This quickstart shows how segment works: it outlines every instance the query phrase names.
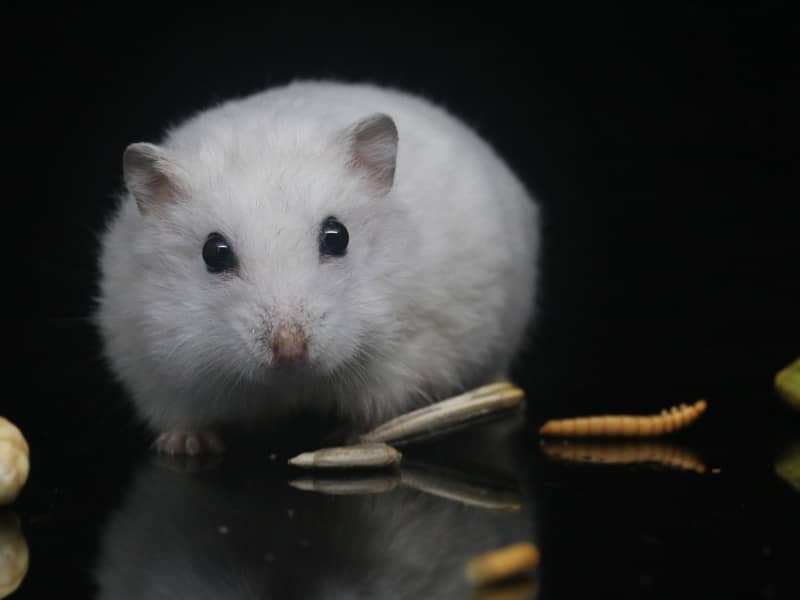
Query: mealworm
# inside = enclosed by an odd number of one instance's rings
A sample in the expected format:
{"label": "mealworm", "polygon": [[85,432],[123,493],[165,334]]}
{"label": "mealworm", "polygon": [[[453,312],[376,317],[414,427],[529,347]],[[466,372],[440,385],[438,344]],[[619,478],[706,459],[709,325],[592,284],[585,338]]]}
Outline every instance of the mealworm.
{"label": "mealworm", "polygon": [[528,542],[518,542],[469,559],[465,567],[465,573],[468,580],[473,586],[481,586],[510,578],[524,573],[537,567],[540,559],[540,553],[537,547]]}
{"label": "mealworm", "polygon": [[568,437],[608,437],[612,436],[629,437],[653,437],[670,433],[685,428],[697,419],[706,409],[706,401],[702,399],[690,406],[684,404],[663,410],[660,414],[652,415],[609,415],[582,417],[548,421],[540,428],[539,433],[545,435]]}
{"label": "mealworm", "polygon": [[608,464],[621,464],[654,463],[669,467],[701,473],[707,471],[704,462],[688,450],[662,442],[642,441],[610,444],[602,443],[564,443],[542,442],[541,447],[544,454],[553,459],[574,462]]}

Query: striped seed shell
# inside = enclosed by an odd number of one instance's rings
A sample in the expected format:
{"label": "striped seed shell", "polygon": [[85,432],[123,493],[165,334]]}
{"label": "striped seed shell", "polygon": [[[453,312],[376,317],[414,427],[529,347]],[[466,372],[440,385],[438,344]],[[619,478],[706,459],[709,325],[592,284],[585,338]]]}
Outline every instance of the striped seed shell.
{"label": "striped seed shell", "polygon": [[402,457],[401,453],[389,445],[381,443],[368,443],[348,446],[325,448],[312,452],[303,453],[292,458],[287,462],[294,466],[304,468],[379,468],[391,467],[400,463]]}
{"label": "striped seed shell", "polygon": [[471,390],[463,394],[438,402],[426,407],[407,413],[389,421],[360,437],[362,442],[385,442],[392,443],[427,432],[449,428],[490,414],[515,408],[521,404],[524,396],[524,391],[508,382],[499,382]]}

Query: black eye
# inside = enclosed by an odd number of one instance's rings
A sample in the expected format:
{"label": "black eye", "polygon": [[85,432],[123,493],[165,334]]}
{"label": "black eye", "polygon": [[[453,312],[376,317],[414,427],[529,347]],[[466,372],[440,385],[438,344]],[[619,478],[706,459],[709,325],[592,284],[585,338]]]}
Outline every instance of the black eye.
{"label": "black eye", "polygon": [[209,272],[218,273],[235,269],[237,264],[236,257],[230,245],[224,237],[217,233],[211,233],[203,247],[202,255]]}
{"label": "black eye", "polygon": [[320,237],[319,250],[321,255],[334,256],[340,256],[345,255],[349,240],[349,235],[345,226],[334,218],[328,218],[323,222],[320,233]]}

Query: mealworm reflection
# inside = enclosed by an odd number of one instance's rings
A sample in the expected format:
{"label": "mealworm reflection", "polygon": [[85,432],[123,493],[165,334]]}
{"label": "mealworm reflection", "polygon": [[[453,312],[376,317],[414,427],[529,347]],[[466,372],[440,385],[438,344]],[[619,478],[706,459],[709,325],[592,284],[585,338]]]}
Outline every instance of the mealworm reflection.
{"label": "mealworm reflection", "polygon": [[541,441],[540,446],[544,454],[549,458],[562,461],[585,463],[610,464],[620,465],[646,463],[656,464],[670,468],[691,471],[702,474],[706,471],[706,466],[700,458],[691,451],[676,445],[663,442],[647,441],[636,441],[616,443],[580,442],[576,443],[549,442]]}

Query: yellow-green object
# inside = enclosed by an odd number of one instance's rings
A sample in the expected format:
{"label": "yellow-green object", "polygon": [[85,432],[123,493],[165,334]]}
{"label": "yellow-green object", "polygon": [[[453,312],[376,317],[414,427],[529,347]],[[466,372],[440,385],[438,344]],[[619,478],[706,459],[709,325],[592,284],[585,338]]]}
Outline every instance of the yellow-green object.
{"label": "yellow-green object", "polygon": [[777,373],[774,381],[776,389],[789,405],[800,411],[800,357],[793,363]]}
{"label": "yellow-green object", "polygon": [[800,442],[795,442],[782,451],[778,457],[774,465],[774,469],[776,474],[792,486],[800,494]]}

